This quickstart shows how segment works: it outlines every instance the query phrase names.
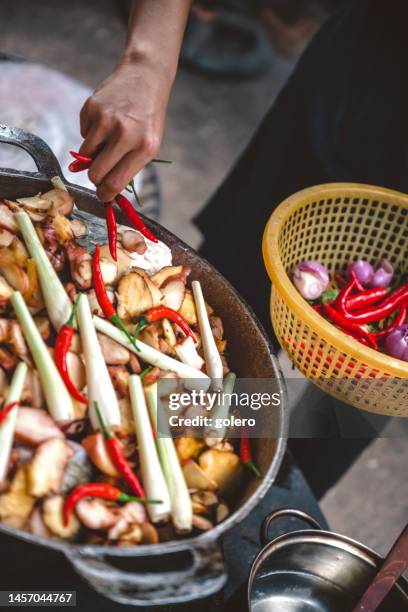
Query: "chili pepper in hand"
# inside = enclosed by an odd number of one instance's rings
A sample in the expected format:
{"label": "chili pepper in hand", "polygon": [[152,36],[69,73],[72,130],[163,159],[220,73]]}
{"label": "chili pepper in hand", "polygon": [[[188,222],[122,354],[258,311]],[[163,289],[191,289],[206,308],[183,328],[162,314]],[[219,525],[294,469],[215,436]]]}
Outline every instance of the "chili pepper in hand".
{"label": "chili pepper in hand", "polygon": [[98,243],[95,249],[92,261],[93,279],[95,294],[99,305],[105,317],[109,320],[124,333],[129,341],[138,352],[139,350],[135,340],[126,328],[122,321],[117,314],[110,300],[105,287],[100,265],[100,247]]}
{"label": "chili pepper in hand", "polygon": [[91,164],[93,160],[92,157],[85,155],[79,153],[74,151],[70,151],[71,156],[75,158],[75,159],[84,163]]}
{"label": "chili pepper in hand", "polygon": [[13,409],[14,408],[20,405],[20,401],[12,401],[5,405],[0,411],[0,424],[5,420],[8,415]]}
{"label": "chili pepper in hand", "polygon": [[165,306],[159,306],[149,310],[139,321],[136,327],[134,335],[136,339],[141,330],[153,322],[166,318],[177,324],[186,336],[190,336],[196,343],[196,339],[194,334],[190,327],[181,315],[176,311]]}
{"label": "chili pepper in hand", "polygon": [[344,316],[350,322],[359,325],[377,322],[389,316],[401,306],[408,306],[408,284],[406,284],[401,287],[389,295],[381,304],[370,309],[365,309],[361,312],[357,313],[350,313],[346,312]]}
{"label": "chili pepper in hand", "polygon": [[357,335],[366,339],[372,347],[376,349],[378,348],[378,344],[372,334],[363,329],[362,327],[349,321],[343,314],[339,312],[329,304],[324,305],[324,311],[330,320],[337,325],[342,329],[356,333]]}
{"label": "chili pepper in hand", "polygon": [[117,260],[117,226],[115,214],[114,209],[112,202],[110,202],[105,204],[105,218],[107,226],[108,237],[110,253],[115,262]]}
{"label": "chili pepper in hand", "polygon": [[135,497],[137,496],[130,496],[123,492],[118,488],[108,484],[96,482],[79,485],[69,494],[65,500],[63,511],[64,524],[67,525],[77,503],[85,497],[96,497],[113,501],[124,503],[135,501],[146,504],[157,504],[162,503],[162,500],[157,500]]}
{"label": "chili pepper in hand", "polygon": [[261,473],[259,469],[254,462],[252,457],[251,446],[250,440],[246,431],[247,430],[243,430],[242,435],[240,441],[240,458],[242,463],[249,469],[258,477],[261,477]]}
{"label": "chili pepper in hand", "polygon": [[156,243],[159,241],[154,235],[147,227],[139,215],[136,211],[131,203],[126,197],[121,194],[119,194],[115,199],[119,207],[127,218],[130,223],[143,235],[150,240]]}
{"label": "chili pepper in hand", "polygon": [[97,402],[95,402],[95,409],[106,442],[106,446],[111,460],[122,476],[128,483],[135,494],[141,498],[145,498],[145,493],[139,480],[133,471],[126,458],[123,453],[123,451],[119,442],[108,430],[99,409]]}
{"label": "chili pepper in hand", "polygon": [[79,299],[81,295],[79,293],[76,299],[69,319],[59,330],[56,341],[54,351],[54,359],[58,370],[68,391],[74,398],[87,405],[88,401],[87,398],[76,388],[70,378],[67,362],[67,355],[74,333],[74,320]]}
{"label": "chili pepper in hand", "polygon": [[397,315],[394,321],[386,328],[380,331],[374,332],[373,335],[376,338],[382,338],[386,336],[405,323],[407,315],[408,310],[406,306],[402,306],[399,310]]}
{"label": "chili pepper in hand", "polygon": [[70,163],[68,167],[69,171],[73,173],[75,173],[83,171],[89,168],[90,167],[90,163],[81,161],[77,159],[76,159]]}

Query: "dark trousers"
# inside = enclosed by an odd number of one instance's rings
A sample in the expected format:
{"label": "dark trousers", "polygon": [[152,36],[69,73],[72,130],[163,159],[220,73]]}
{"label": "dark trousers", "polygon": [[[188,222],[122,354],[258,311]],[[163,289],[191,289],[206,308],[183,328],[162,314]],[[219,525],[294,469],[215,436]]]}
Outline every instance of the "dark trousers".
{"label": "dark trousers", "polygon": [[[354,0],[324,25],[311,42],[284,88],[237,164],[196,221],[206,240],[201,251],[232,283],[251,305],[273,338],[269,316],[270,282],[263,266],[261,246],[264,227],[273,210],[284,198],[305,187],[327,182],[344,181],[376,184],[408,192],[408,37],[405,29],[408,19],[408,3],[403,0]],[[321,493],[339,476],[367,443],[347,440],[328,440],[314,443],[313,452],[320,463],[324,453],[328,472],[315,478],[315,489]],[[296,442],[299,459],[312,453],[305,445],[311,441]],[[314,467],[305,467],[306,473],[315,474]],[[334,449],[333,462],[328,456]]]}

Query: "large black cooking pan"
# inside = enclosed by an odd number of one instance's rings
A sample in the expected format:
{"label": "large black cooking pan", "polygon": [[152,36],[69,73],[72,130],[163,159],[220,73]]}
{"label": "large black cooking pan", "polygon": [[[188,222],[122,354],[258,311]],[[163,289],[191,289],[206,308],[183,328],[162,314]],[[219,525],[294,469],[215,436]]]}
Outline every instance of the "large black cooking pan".
{"label": "large black cooking pan", "polygon": [[[227,578],[219,542],[221,535],[243,520],[262,498],[275,480],[284,454],[287,418],[284,400],[280,406],[257,415],[258,422],[267,437],[253,441],[255,459],[264,474],[262,480],[253,479],[244,484],[229,518],[211,530],[194,537],[152,545],[144,545],[127,548],[118,548],[75,544],[44,539],[0,524],[0,532],[20,538],[30,543],[55,549],[63,553],[81,576],[99,592],[118,602],[145,607],[155,605],[185,602],[211,595],[221,589]],[[242,378],[276,378],[277,389],[284,399],[284,387],[278,364],[266,335],[253,313],[223,276],[179,239],[158,224],[146,222],[159,238],[170,246],[175,262],[192,267],[191,278],[201,280],[207,300],[223,319],[228,340],[231,368]],[[0,198],[14,199],[50,189],[50,177],[63,175],[59,164],[49,147],[40,139],[19,129],[0,126],[0,142],[15,145],[26,150],[34,160],[38,169],[37,173],[20,172],[8,169],[0,169]],[[69,183],[64,179],[79,209],[98,217],[103,216],[101,205],[92,191]],[[119,566],[132,561],[136,564],[139,559],[139,569],[131,572],[123,570]],[[173,571],[158,571],[162,564]],[[235,248],[233,244],[226,244],[226,248]],[[189,560],[185,563],[186,552]]]}

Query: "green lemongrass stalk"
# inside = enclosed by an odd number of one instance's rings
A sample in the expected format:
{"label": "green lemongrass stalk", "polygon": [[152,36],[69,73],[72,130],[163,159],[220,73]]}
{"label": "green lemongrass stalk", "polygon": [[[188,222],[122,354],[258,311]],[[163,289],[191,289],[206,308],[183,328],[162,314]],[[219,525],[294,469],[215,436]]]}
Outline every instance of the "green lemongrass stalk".
{"label": "green lemongrass stalk", "polygon": [[62,180],[60,176],[55,176],[51,178],[51,182],[54,188],[56,189],[60,189],[65,191],[69,191],[68,190],[65,184]]}
{"label": "green lemongrass stalk", "polygon": [[107,321],[94,315],[93,319],[96,329],[109,337],[133,352],[144,361],[163,370],[175,372],[179,377],[185,380],[185,386],[188,388],[200,389],[207,390],[211,382],[208,376],[202,372],[166,355],[144,343],[137,339],[137,346],[139,350],[136,350],[123,332]]}
{"label": "green lemongrass stalk", "polygon": [[[193,515],[191,499],[184,476],[179,460],[171,433],[170,431],[165,431],[166,437],[156,436],[156,444],[162,468],[170,497],[171,505],[172,522],[177,532],[182,533],[187,533],[191,531],[192,527],[192,517]],[[147,403],[154,428],[157,433],[158,409],[157,385],[155,384],[145,389]],[[164,424],[160,423],[162,429]]]}
{"label": "green lemongrass stalk", "polygon": [[22,234],[26,246],[31,256],[35,263],[38,276],[48,315],[56,331],[62,327],[69,318],[72,310],[72,304],[41,243],[34,226],[30,218],[26,212],[18,212],[15,216]]}
{"label": "green lemongrass stalk", "polygon": [[78,302],[77,313],[77,320],[86,368],[87,391],[89,408],[89,416],[94,429],[100,429],[100,424],[94,406],[97,404],[104,420],[108,427],[113,427],[120,426],[121,422],[121,416],[117,398],[98,339],[92,318],[92,314],[87,296],[82,294]]}
{"label": "green lemongrass stalk", "polygon": [[159,505],[148,505],[147,510],[150,518],[153,523],[159,523],[168,520],[171,510],[169,494],[157,452],[153,431],[148,412],[144,393],[140,377],[137,375],[132,375],[129,380],[129,389],[139,455],[140,460],[143,486],[146,493],[146,497],[150,499],[159,499],[163,502]]}
{"label": "green lemongrass stalk", "polygon": [[74,412],[71,397],[48,350],[20,292],[15,291],[11,297],[11,301],[20,324],[26,341],[28,345],[37,369],[47,405],[49,411],[56,422],[61,423],[70,421],[74,419]]}
{"label": "green lemongrass stalk", "polygon": [[[10,455],[12,448],[18,408],[16,405],[9,413],[0,425],[0,483],[4,482],[6,478],[8,469]],[[9,389],[5,400],[4,407],[11,403],[20,401],[22,394],[28,369],[26,363],[20,362],[17,367],[13,375]]]}
{"label": "green lemongrass stalk", "polygon": [[206,365],[206,370],[212,381],[212,386],[217,389],[222,389],[223,369],[222,361],[213,336],[207,312],[201,285],[199,281],[192,281],[192,288],[197,314]]}
{"label": "green lemongrass stalk", "polygon": [[[233,392],[236,380],[236,375],[230,371],[223,380],[223,394],[220,402],[216,404],[209,415],[212,419],[213,424],[218,419],[228,419],[231,403],[231,395]],[[205,428],[205,441],[208,446],[213,446],[225,438],[226,432],[226,427],[217,428],[209,426]]]}

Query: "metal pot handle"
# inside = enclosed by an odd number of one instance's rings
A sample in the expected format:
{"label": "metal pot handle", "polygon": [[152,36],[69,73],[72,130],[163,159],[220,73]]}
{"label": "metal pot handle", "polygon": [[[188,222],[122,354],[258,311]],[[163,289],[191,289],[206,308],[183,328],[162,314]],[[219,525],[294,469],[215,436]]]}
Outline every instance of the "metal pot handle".
{"label": "metal pot handle", "polygon": [[260,539],[263,547],[269,542],[268,534],[271,523],[275,520],[282,517],[288,517],[297,518],[308,524],[310,526],[316,529],[321,530],[322,528],[320,524],[311,516],[305,512],[300,510],[296,509],[281,508],[274,511],[267,515],[263,521],[260,532]]}
{"label": "metal pot handle", "polygon": [[42,139],[35,135],[18,128],[10,127],[0,123],[0,143],[9,144],[14,145],[25,150],[33,159],[37,167],[40,174],[47,178],[58,176],[63,177],[62,171],[59,162],[50,148]]}
{"label": "metal pot handle", "polygon": [[90,584],[92,588],[106,597],[122,604],[146,607],[181,603],[210,596],[218,592],[224,585],[227,578],[221,549],[216,541],[193,549],[185,548],[192,553],[191,567],[177,571],[136,573],[119,569],[108,562],[105,557],[106,553],[71,550],[65,554],[78,574]]}

